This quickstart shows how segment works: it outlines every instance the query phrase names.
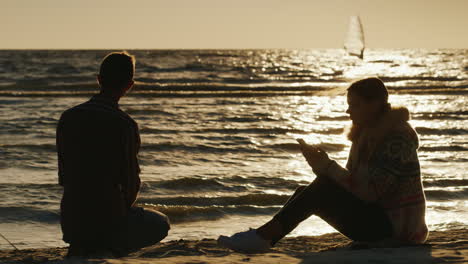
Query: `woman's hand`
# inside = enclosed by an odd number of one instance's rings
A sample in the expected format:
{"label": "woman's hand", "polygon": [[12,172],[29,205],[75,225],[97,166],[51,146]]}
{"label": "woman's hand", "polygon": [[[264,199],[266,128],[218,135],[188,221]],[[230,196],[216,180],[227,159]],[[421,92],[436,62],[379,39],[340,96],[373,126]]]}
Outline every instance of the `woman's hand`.
{"label": "woman's hand", "polygon": [[333,160],[329,159],[328,154],[322,149],[318,147],[311,145],[305,143],[306,142],[300,142],[300,148],[304,157],[312,168],[315,174],[318,176],[324,175],[329,167],[333,161]]}

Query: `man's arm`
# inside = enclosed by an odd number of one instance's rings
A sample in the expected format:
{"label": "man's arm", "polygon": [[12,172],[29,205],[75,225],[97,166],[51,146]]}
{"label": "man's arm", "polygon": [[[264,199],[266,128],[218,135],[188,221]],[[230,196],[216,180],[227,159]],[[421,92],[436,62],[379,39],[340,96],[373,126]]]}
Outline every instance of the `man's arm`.
{"label": "man's arm", "polygon": [[63,161],[64,163],[63,154],[64,145],[63,134],[63,121],[61,117],[60,119],[57,126],[56,135],[56,146],[58,158],[58,181],[59,185],[63,186],[64,184],[64,166]]}
{"label": "man's arm", "polygon": [[140,169],[138,161],[138,153],[140,145],[140,138],[137,127],[129,127],[124,137],[124,155],[125,165],[123,179],[122,179],[124,186],[124,192],[128,207],[131,207],[135,202],[137,198],[141,183],[140,176],[139,178]]}

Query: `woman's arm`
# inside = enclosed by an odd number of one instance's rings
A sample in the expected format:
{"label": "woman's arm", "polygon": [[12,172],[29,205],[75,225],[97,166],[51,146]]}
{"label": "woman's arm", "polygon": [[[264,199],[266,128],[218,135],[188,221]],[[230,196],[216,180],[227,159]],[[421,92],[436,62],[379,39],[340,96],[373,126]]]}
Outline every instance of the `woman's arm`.
{"label": "woman's arm", "polygon": [[346,189],[351,192],[364,201],[374,202],[388,195],[397,192],[402,178],[411,175],[419,175],[419,163],[417,157],[417,144],[410,137],[400,134],[393,134],[386,137],[382,142],[379,147],[376,148],[367,164],[360,164],[351,172],[335,162],[323,173],[334,180]]}

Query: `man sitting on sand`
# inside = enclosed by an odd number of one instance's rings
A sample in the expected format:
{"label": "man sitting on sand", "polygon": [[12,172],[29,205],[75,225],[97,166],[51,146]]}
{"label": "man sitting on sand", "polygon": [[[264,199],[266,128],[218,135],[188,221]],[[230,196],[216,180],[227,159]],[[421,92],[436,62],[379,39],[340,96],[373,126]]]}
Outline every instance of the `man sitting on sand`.
{"label": "man sitting on sand", "polygon": [[60,118],[57,129],[57,142],[59,177],[59,183],[64,189],[61,205],[61,224],[64,241],[70,244],[69,255],[87,255],[109,250],[115,253],[144,247],[158,242],[167,236],[170,225],[167,216],[157,211],[152,211],[134,206],[140,187],[140,170],[137,157],[140,145],[140,138],[137,123],[127,114],[120,109],[118,103],[120,98],[131,89],[134,83],[135,58],[125,52],[107,54],[102,63],[97,78],[101,90],[88,101],[65,111]]}
{"label": "man sitting on sand", "polygon": [[405,108],[392,108],[388,102],[388,92],[383,82],[377,78],[368,78],[353,83],[348,89],[347,99],[348,103],[348,112],[353,125],[348,137],[352,143],[347,165],[344,169],[321,149],[307,144],[302,140],[298,140],[303,154],[317,177],[310,185],[298,188],[291,198],[271,220],[259,228],[237,233],[230,237],[220,236],[217,242],[223,246],[236,250],[250,252],[259,252],[267,250],[290,232],[300,223],[313,214],[320,217],[344,235],[355,241],[388,245],[415,244],[423,243],[427,237],[428,231],[425,221],[425,196],[421,182],[420,167],[417,153],[418,143],[417,134],[408,122],[410,112]]}

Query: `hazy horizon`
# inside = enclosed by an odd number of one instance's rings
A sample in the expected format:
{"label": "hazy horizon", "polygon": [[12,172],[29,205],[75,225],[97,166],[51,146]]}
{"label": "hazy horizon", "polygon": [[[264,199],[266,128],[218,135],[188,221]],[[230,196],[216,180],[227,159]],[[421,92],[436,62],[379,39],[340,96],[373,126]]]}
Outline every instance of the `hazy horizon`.
{"label": "hazy horizon", "polygon": [[360,0],[348,1],[343,0],[291,1],[286,3],[278,0],[260,0],[252,1],[242,0],[234,2],[211,0],[202,0],[194,2],[186,0],[162,1],[141,0],[131,4],[122,0],[104,0],[97,2],[86,0],[77,2],[53,0],[34,1],[22,0],[3,0],[0,12],[0,23],[3,35],[0,49],[179,49],[264,49],[273,48],[296,49],[322,48],[327,49],[342,48],[349,18],[353,15],[360,15],[363,24],[367,48],[380,48],[463,49],[468,47],[468,35],[466,31],[468,24],[468,1],[461,0],[443,1],[432,0],[426,1],[419,0],[407,1]]}
{"label": "hazy horizon", "polygon": [[[21,51],[26,51],[30,50],[32,51],[51,50],[55,50],[59,51],[61,50],[65,51],[70,50],[70,51],[77,50],[82,50],[97,51],[104,50],[102,51],[113,50],[129,51],[150,50],[188,50],[186,51],[195,50],[251,50],[307,50],[340,50],[344,48],[338,48],[335,47],[331,48],[319,48],[321,47],[316,48],[312,47],[308,48],[136,48],[114,47],[110,48],[0,48],[0,50],[8,51],[12,51],[16,50]],[[403,50],[407,49],[424,50],[464,50],[468,48],[417,48],[413,47],[407,48],[378,48],[366,47],[366,49],[371,50]]]}

